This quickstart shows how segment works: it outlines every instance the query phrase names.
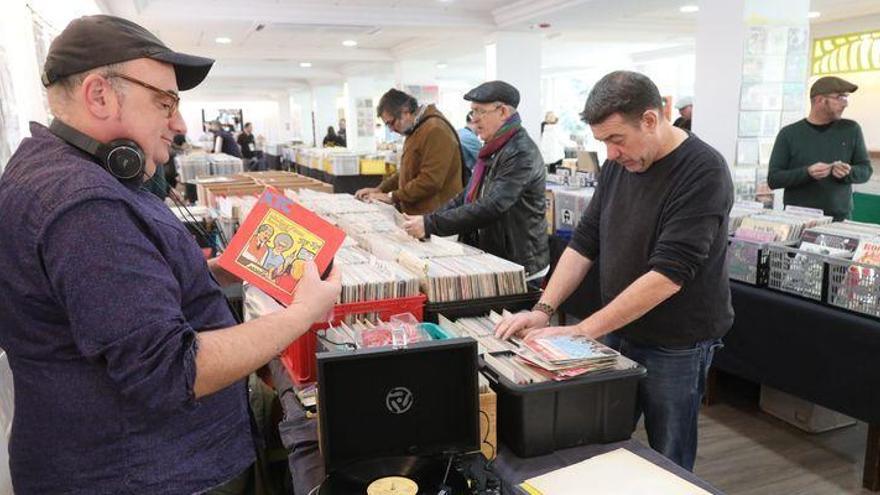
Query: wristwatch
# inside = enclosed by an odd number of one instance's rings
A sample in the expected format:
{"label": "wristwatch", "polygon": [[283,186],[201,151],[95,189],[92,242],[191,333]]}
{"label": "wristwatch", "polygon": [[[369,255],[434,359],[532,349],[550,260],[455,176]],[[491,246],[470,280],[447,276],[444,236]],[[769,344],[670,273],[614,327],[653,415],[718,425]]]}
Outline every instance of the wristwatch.
{"label": "wristwatch", "polygon": [[544,313],[550,318],[557,310],[550,305],[543,302],[538,302],[533,306],[532,311],[538,311]]}

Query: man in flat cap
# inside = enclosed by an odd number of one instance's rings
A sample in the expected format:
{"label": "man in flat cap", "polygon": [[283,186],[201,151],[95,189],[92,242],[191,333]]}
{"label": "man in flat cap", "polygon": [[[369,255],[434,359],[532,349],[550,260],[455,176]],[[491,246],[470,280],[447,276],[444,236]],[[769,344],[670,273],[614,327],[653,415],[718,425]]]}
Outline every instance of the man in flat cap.
{"label": "man in flat cap", "polygon": [[378,187],[359,189],[355,197],[393,204],[406,214],[420,215],[432,212],[457,195],[463,188],[463,157],[455,129],[433,104],[420,105],[414,97],[393,87],[380,98],[377,108],[377,115],[390,130],[405,136],[400,165],[398,171],[385,179]]}
{"label": "man in flat cap", "polygon": [[518,90],[504,81],[492,81],[481,84],[467,93],[463,98],[471,102],[471,116],[479,136],[485,143],[480,151],[468,187],[434,213],[422,216],[407,217],[405,228],[415,238],[424,238],[433,234],[444,236],[459,234],[464,241],[485,251],[524,266],[528,281],[540,281],[546,273],[549,265],[549,255],[546,231],[544,191],[546,174],[540,150],[521,125],[520,117],[516,109],[520,99]]}
{"label": "man in flat cap", "polygon": [[276,355],[330,309],[341,289],[338,273],[322,282],[313,265],[299,284],[294,303],[286,310],[238,325],[217,282],[232,282],[232,275],[206,262],[193,237],[162,202],[140,186],[167,160],[173,137],[187,131],[178,109],[179,91],[196,87],[206,76],[214,61],[174,52],[143,28],[124,19],[100,15],[74,19],[51,44],[43,75],[54,120],[50,128],[31,122],[31,136],[21,143],[0,180],[0,208],[5,214],[0,226],[0,346],[7,351],[15,385],[15,415],[9,447],[12,481],[16,494],[105,494],[246,493],[255,456],[245,377]]}
{"label": "man in flat cap", "polygon": [[675,106],[680,115],[673,123],[674,126],[689,131],[691,130],[693,103],[693,99],[690,97],[683,97],[676,102]]}
{"label": "man in flat cap", "polygon": [[[517,314],[498,323],[495,335],[506,338],[518,333],[529,339],[554,335],[580,335],[595,339],[603,337],[609,345],[647,368],[647,377],[638,384],[637,415],[643,415],[650,446],[685,469],[693,470],[697,446],[698,415],[705,379],[715,351],[733,320],[726,260],[728,217],[733,201],[733,185],[727,165],[720,153],[694,135],[674,126],[662,115],[662,101],[656,85],[643,74],[617,70],[599,80],[588,96],[582,115],[597,140],[606,144],[608,157],[600,172],[599,185],[533,312]],[[554,311],[574,292],[594,264],[598,263],[602,308],[576,325],[546,328]]]}
{"label": "man in flat cap", "polygon": [[852,210],[852,185],[867,182],[873,173],[861,128],[855,121],[841,118],[848,104],[848,97],[859,88],[855,85],[834,75],[819,78],[812,86],[810,92],[811,109],[808,117],[782,128],[776,138],[769,163],[768,184],[771,189],[785,188],[783,199],[784,205],[795,205],[820,209],[838,221],[850,218]]}

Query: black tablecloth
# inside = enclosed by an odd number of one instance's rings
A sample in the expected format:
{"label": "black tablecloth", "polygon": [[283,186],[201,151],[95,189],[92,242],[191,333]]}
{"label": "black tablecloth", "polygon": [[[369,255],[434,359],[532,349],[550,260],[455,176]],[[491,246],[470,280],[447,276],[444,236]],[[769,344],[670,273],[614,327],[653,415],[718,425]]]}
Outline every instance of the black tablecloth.
{"label": "black tablecloth", "polygon": [[[497,458],[493,463],[494,469],[502,481],[504,495],[519,495],[523,493],[514,487],[525,480],[619,448],[624,448],[714,494],[722,493],[711,485],[679,467],[666,458],[635,440],[630,440],[609,444],[591,445],[561,450],[544,456],[520,459],[502,445]],[[282,441],[289,453],[289,464],[295,495],[306,495],[325,478],[322,458],[318,449],[317,430],[317,420],[308,417],[294,396],[290,379],[279,360],[274,360],[269,364],[275,386],[278,391],[284,411],[284,420],[278,425]]]}
{"label": "black tablecloth", "polygon": [[733,327],[724,338],[725,348],[716,354],[713,365],[719,369],[772,387],[870,423],[880,422],[880,366],[876,360],[880,360],[880,321],[785,294],[736,282],[731,282],[732,301],[736,315]]}

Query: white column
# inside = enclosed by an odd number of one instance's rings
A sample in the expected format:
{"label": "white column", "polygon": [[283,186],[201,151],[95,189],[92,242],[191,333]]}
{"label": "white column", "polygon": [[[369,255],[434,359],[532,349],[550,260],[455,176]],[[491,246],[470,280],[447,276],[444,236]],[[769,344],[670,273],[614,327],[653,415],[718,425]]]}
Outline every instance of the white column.
{"label": "white column", "polygon": [[797,98],[797,93],[806,90],[806,70],[810,47],[808,31],[809,0],[777,0],[770,2],[759,0],[701,1],[697,28],[693,129],[694,133],[720,151],[732,169],[738,197],[752,200],[755,189],[759,195],[766,192],[766,170],[772,145],[779,127],[791,122],[792,118],[803,113],[803,98]]}
{"label": "white column", "polygon": [[[312,87],[313,113],[315,145],[320,146],[329,126],[338,127],[337,99],[342,95],[342,88],[338,85],[323,85]],[[311,137],[312,135],[311,124],[306,130],[306,136]]]}
{"label": "white column", "polygon": [[731,167],[735,164],[736,141],[738,121],[740,88],[742,80],[742,61],[746,30],[745,19],[745,5],[747,0],[700,1],[696,42],[693,126],[692,131],[720,152]]}
{"label": "white column", "polygon": [[347,144],[347,149],[360,153],[376,153],[376,141],[374,129],[377,121],[375,116],[377,88],[375,86],[375,78],[359,76],[357,77],[349,77],[344,85]]}
{"label": "white column", "polygon": [[288,90],[288,97],[291,114],[291,139],[296,139],[300,140],[304,143],[312,143],[311,122],[312,99],[310,91],[306,90]]}
{"label": "white column", "polygon": [[520,103],[518,109],[523,126],[535,141],[540,141],[540,124],[543,119],[541,111],[541,56],[542,38],[539,33],[525,33],[499,32],[491,36],[486,46],[486,65],[487,69],[486,80],[502,80],[516,87],[520,94]]}
{"label": "white column", "polygon": [[293,136],[292,129],[292,118],[290,100],[288,92],[286,90],[284,93],[276,98],[279,106],[279,141],[283,142],[287,142],[291,140]]}

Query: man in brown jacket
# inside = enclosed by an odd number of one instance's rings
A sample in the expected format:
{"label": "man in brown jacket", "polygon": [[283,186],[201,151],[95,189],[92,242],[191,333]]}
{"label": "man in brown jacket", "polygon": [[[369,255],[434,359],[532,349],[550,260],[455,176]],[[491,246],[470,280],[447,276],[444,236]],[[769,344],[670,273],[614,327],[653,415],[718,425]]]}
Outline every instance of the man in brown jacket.
{"label": "man in brown jacket", "polygon": [[363,200],[380,201],[398,206],[402,212],[413,215],[422,215],[432,212],[454,197],[463,189],[462,178],[462,159],[457,133],[454,128],[432,104],[420,106],[414,97],[395,89],[389,89],[378,102],[377,113],[387,127],[396,132],[406,136],[398,171],[384,180],[378,187],[359,189],[355,196]]}

